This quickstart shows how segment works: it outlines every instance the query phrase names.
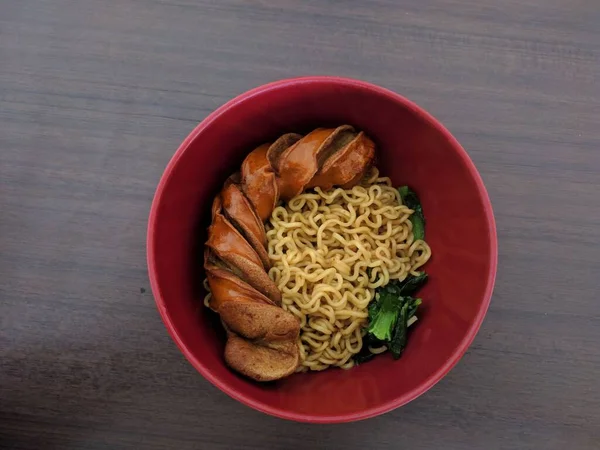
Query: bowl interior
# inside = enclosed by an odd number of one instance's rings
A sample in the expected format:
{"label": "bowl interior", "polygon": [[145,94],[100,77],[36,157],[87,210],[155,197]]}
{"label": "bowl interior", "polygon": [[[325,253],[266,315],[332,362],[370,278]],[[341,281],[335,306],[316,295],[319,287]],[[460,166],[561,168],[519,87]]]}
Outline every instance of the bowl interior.
{"label": "bowl interior", "polygon": [[[196,128],[183,144],[169,165],[160,183],[151,214],[149,232],[149,263],[154,295],[169,331],[190,362],[207,378],[230,395],[257,409],[290,419],[325,422],[352,420],[373,416],[408,402],[429,388],[451,368],[465,351],[481,323],[491,296],[496,264],[496,238],[491,207],[483,185],[471,162],[455,140],[427,114],[399,96],[365,83],[342,79],[317,78],[284,81],[251,91],[226,104]],[[426,238],[434,253],[426,268],[431,280],[420,293],[424,303],[403,357],[396,362],[387,354],[347,371],[335,369],[319,373],[297,374],[275,383],[258,384],[241,377],[227,368],[223,360],[224,337],[218,319],[202,307],[203,289],[202,251],[210,218],[210,205],[226,178],[239,168],[244,156],[256,146],[274,139],[284,132],[306,131],[318,126],[334,126],[347,123],[365,131],[377,144],[379,169],[397,185],[409,184],[420,195],[427,221]]]}

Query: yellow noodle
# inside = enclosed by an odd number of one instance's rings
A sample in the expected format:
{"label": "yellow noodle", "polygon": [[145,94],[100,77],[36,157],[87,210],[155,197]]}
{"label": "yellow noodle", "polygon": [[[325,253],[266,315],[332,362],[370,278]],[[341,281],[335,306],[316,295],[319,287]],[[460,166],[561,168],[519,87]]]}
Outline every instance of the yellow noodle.
{"label": "yellow noodle", "polygon": [[[431,254],[429,246],[423,241],[414,239],[410,217],[413,211],[401,204],[401,198],[389,178],[381,177],[375,169],[369,180],[362,185],[347,189],[338,188],[323,192],[320,188],[296,196],[286,204],[275,208],[267,225],[268,253],[273,266],[268,274],[282,292],[283,308],[298,318],[302,327],[299,340],[301,363],[299,371],[322,370],[335,365],[346,369],[353,366],[353,356],[360,351],[368,317],[367,307],[375,294],[375,289],[393,280],[402,280],[410,274],[416,275],[420,267],[427,262]],[[371,348],[372,353],[382,353],[386,347]]]}

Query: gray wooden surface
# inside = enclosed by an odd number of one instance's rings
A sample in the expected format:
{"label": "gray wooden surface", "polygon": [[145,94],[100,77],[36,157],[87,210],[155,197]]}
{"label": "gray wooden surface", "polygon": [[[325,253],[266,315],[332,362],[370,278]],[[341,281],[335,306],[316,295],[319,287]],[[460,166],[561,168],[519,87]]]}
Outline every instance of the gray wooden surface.
{"label": "gray wooden surface", "polygon": [[[600,4],[595,0],[254,1],[232,0],[0,0],[0,447],[15,449],[267,449],[584,449],[600,449]],[[427,394],[399,410],[369,421],[333,426],[297,424],[265,416],[231,400],[196,373],[169,338],[157,312],[149,288],[145,258],[145,235],[149,206],[160,174],[179,143],[200,120],[225,101],[252,87],[275,79],[306,74],[334,74],[365,79],[402,93],[440,118],[465,146],[483,176],[496,211],[500,254],[497,284],[490,311],[475,342],[458,366]]]}

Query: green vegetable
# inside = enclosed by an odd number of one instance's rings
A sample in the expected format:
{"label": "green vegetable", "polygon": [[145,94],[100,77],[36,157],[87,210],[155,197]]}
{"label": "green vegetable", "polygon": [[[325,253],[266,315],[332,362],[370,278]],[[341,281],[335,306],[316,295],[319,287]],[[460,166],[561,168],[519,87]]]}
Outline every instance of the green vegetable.
{"label": "green vegetable", "polygon": [[414,316],[418,307],[421,303],[421,299],[414,299],[411,297],[403,297],[406,299],[400,311],[400,313],[393,332],[393,336],[388,346],[389,349],[395,359],[399,359],[406,345],[407,339],[407,332],[409,324],[409,320]]}
{"label": "green vegetable", "polygon": [[[375,301],[371,303],[375,305],[369,308],[369,324],[368,333],[365,338],[364,349],[369,338],[371,341],[369,345],[373,346],[387,345],[394,358],[398,359],[401,355],[406,345],[408,324],[410,319],[415,315],[418,307],[422,303],[421,299],[415,299],[409,296],[397,296],[398,287],[393,285],[389,288],[389,284],[379,292],[379,298]],[[369,359],[365,353],[360,359],[367,360]],[[374,345],[372,340],[378,343]]]}
{"label": "green vegetable", "polygon": [[376,355],[370,352],[368,348],[363,343],[363,347],[360,352],[353,357],[354,363],[357,364],[362,364],[369,361],[370,360]]}
{"label": "green vegetable", "polygon": [[404,281],[394,281],[383,287],[379,288],[376,294],[376,299],[369,304],[369,325],[368,332],[373,335],[376,339],[383,341],[390,341],[395,333],[394,331],[401,311],[405,304],[410,305],[410,310],[407,310],[407,316],[405,322],[416,313],[416,309],[421,303],[420,299],[414,299],[410,296],[418,290],[427,280],[427,274],[423,272],[418,276],[408,276]]}
{"label": "green vegetable", "polygon": [[390,341],[392,337],[392,332],[398,318],[398,312],[401,307],[402,297],[395,294],[395,289],[384,289],[378,293],[379,297],[373,306],[369,308],[369,323],[368,332],[373,335],[376,339],[383,341]]}
{"label": "green vegetable", "polygon": [[370,360],[376,355],[372,353],[369,349],[369,347],[380,347],[387,344],[386,343],[375,338],[372,334],[368,333],[363,338],[363,345],[360,352],[353,357],[355,364],[361,364]]}
{"label": "green vegetable", "polygon": [[360,352],[354,356],[355,363],[360,364],[368,361],[376,356],[369,351],[369,347],[378,347],[386,345],[396,360],[400,357],[406,345],[407,337],[407,330],[411,321],[422,302],[421,298],[414,299],[411,295],[427,282],[427,275],[423,272],[417,276],[409,276],[403,281],[394,281],[376,290],[376,298],[370,302],[368,309],[369,319],[369,326],[366,334],[363,338],[363,346]]}
{"label": "green vegetable", "polygon": [[405,296],[409,296],[413,294],[427,282],[428,276],[425,272],[421,272],[418,276],[409,275],[406,279],[401,282],[396,282],[398,286],[399,290],[399,295]]}
{"label": "green vegetable", "polygon": [[422,299],[418,298],[417,299],[413,299],[413,300],[408,310],[408,319],[410,319],[417,314],[416,313],[416,312],[418,308],[422,303]]}
{"label": "green vegetable", "polygon": [[408,186],[403,186],[398,189],[403,204],[414,211],[410,218],[410,220],[413,226],[413,232],[415,240],[422,240],[425,236],[425,219],[422,207],[418,197],[415,192],[411,190]]}
{"label": "green vegetable", "polygon": [[408,311],[410,304],[410,300],[404,302],[394,329],[393,336],[388,347],[394,358],[395,359],[399,359],[406,345],[407,336],[408,320]]}

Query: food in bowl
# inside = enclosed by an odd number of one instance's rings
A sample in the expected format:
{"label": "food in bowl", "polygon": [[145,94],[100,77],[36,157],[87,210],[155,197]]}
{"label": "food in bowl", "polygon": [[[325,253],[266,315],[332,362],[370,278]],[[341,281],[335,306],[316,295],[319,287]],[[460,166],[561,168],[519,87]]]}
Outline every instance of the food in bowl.
{"label": "food in bowl", "polygon": [[[190,364],[210,383],[236,400],[259,411],[286,419],[306,422],[335,423],[360,420],[379,415],[415,400],[438,382],[455,366],[472,342],[484,319],[491,298],[497,265],[497,241],[492,205],[477,169],[457,139],[436,119],[416,104],[396,93],[366,82],[338,77],[308,77],[283,80],[264,85],[244,93],[224,104],[202,121],[179,146],[160,179],[149,216],[147,246],[149,276],[154,299],[167,331]],[[424,300],[417,312],[418,322],[410,328],[409,342],[398,362],[388,352],[349,370],[327,370],[298,373],[273,383],[259,383],[230,369],[223,357],[226,337],[218,315],[203,306],[203,254],[211,203],[227,178],[237,171],[250,150],[288,131],[309,131],[318,126],[331,127],[350,123],[371,138],[377,146],[377,165],[395,186],[409,185],[417,192],[427,219],[426,239],[434,254],[425,267],[430,278],[417,295]]]}
{"label": "food in bowl", "polygon": [[284,134],[272,143],[260,145],[246,157],[239,173],[230,176],[212,204],[212,219],[204,254],[208,293],[204,304],[219,314],[227,335],[224,359],[231,368],[257,381],[271,381],[285,377],[297,371],[320,371],[334,366],[348,369],[388,350],[398,359],[406,346],[408,327],[414,323],[421,299],[413,296],[428,279],[422,269],[432,252],[425,241],[425,220],[418,196],[406,186],[396,189],[389,178],[380,176],[375,164],[375,143],[368,137],[347,124],[336,128],[318,128],[304,136],[292,133]]}

